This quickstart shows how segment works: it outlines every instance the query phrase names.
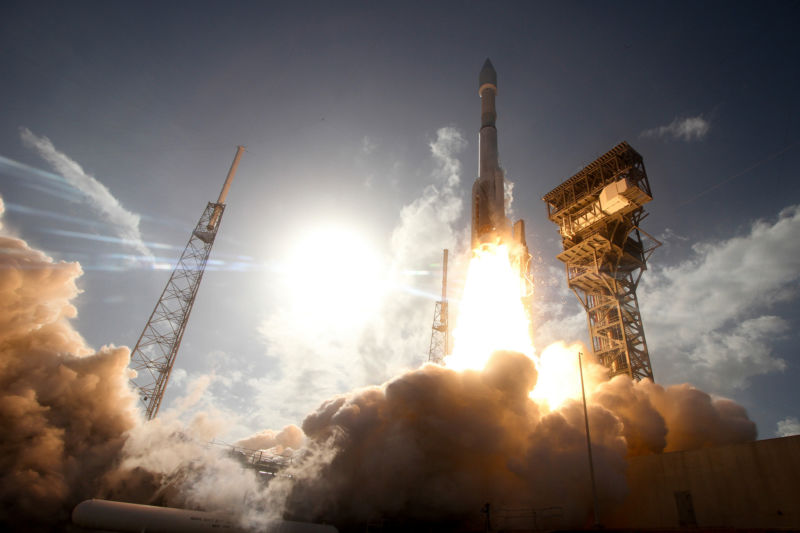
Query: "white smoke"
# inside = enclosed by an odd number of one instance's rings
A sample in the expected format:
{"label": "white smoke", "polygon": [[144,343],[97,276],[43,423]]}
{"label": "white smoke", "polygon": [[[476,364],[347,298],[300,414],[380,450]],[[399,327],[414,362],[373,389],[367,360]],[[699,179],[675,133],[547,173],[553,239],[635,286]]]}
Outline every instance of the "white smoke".
{"label": "white smoke", "polygon": [[55,262],[42,252],[32,249],[22,240],[0,233],[0,389],[0,449],[0,523],[21,530],[49,530],[52,523],[65,520],[73,504],[94,494],[104,473],[113,465],[124,442],[124,433],[136,424],[135,397],[127,387],[129,351],[126,347],[105,346],[97,351],[92,350],[69,322],[77,313],[71,302],[79,292],[74,280],[83,273],[77,263]]}

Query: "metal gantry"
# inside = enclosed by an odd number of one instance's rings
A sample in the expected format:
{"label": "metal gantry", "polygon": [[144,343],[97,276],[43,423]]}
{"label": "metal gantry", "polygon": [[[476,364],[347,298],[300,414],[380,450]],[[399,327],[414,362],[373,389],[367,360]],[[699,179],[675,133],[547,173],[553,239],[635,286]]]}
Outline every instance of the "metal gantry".
{"label": "metal gantry", "polygon": [[594,354],[609,370],[610,375],[626,374],[635,379],[654,378],[636,294],[636,290],[648,258],[660,243],[639,227],[646,214],[642,205],[653,199],[642,157],[624,141],[543,197],[550,220],[559,226],[564,251],[557,256],[565,264],[569,288],[575,293],[587,313],[588,327]]}
{"label": "metal gantry", "polygon": [[138,391],[145,408],[146,420],[152,420],[158,412],[175,360],[215,238],[218,232],[225,206],[225,199],[244,148],[240,145],[217,202],[208,203],[141,334],[132,351],[130,367],[138,375],[130,380]]}
{"label": "metal gantry", "polygon": [[446,356],[450,354],[450,346],[448,316],[449,314],[446,290],[447,286],[448,249],[443,249],[443,266],[442,295],[441,300],[436,302],[434,313],[430,346],[429,351],[428,361],[442,365]]}

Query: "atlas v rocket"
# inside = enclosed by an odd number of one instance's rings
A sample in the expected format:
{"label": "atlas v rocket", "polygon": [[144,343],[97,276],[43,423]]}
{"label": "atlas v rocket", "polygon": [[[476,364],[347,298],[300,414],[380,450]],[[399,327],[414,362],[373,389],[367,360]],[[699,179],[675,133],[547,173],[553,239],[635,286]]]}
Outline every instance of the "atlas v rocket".
{"label": "atlas v rocket", "polygon": [[532,292],[532,281],[530,275],[530,256],[526,242],[524,220],[518,220],[512,225],[506,214],[506,201],[504,172],[500,166],[497,137],[495,99],[497,92],[497,73],[488,57],[479,73],[479,94],[481,101],[481,124],[479,136],[479,176],[474,183],[472,193],[472,249],[476,250],[486,246],[502,244],[507,245],[512,266],[519,272],[522,284],[521,293],[523,299],[530,299]]}
{"label": "atlas v rocket", "polygon": [[513,227],[506,215],[505,186],[504,172],[499,164],[499,159],[496,123],[495,97],[497,93],[497,75],[490,60],[487,58],[479,75],[479,93],[481,100],[481,124],[479,136],[479,176],[473,185],[472,196],[472,248],[476,249],[485,244],[507,244],[511,249],[515,245],[526,247],[525,242],[524,221],[518,220]]}

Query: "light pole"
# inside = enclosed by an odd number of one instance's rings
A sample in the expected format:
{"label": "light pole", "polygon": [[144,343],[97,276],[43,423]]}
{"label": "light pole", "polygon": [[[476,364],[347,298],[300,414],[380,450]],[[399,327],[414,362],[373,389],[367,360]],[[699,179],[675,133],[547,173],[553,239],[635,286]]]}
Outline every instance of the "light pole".
{"label": "light pole", "polygon": [[593,505],[594,527],[599,528],[600,526],[597,496],[594,471],[591,441],[589,427],[588,414],[582,369],[582,353],[578,352],[579,369],[581,385],[585,423],[588,457],[591,482],[593,501]]}

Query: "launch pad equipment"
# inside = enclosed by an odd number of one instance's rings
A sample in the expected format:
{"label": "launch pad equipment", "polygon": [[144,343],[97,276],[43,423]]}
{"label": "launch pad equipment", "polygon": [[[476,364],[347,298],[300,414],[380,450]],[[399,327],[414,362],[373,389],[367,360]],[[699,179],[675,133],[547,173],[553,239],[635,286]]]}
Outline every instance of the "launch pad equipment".
{"label": "launch pad equipment", "polygon": [[131,354],[130,366],[138,375],[130,381],[140,393],[140,398],[145,407],[146,420],[151,420],[157,415],[175,360],[215,238],[218,232],[225,206],[225,200],[245,147],[238,145],[236,154],[216,203],[208,203],[141,334]]}
{"label": "launch pad equipment", "polygon": [[611,376],[626,374],[636,380],[653,377],[636,291],[647,260],[660,243],[640,228],[640,223],[646,216],[643,206],[653,198],[641,155],[626,143],[622,142],[544,196],[549,219],[559,227],[564,251],[556,257],[565,264],[569,288],[575,293],[587,313],[588,328],[594,354],[609,371]]}
{"label": "launch pad equipment", "polygon": [[444,358],[450,354],[450,334],[448,320],[449,315],[446,289],[447,287],[448,249],[443,249],[443,264],[442,295],[441,300],[436,302],[434,313],[432,331],[428,361],[444,366]]}

